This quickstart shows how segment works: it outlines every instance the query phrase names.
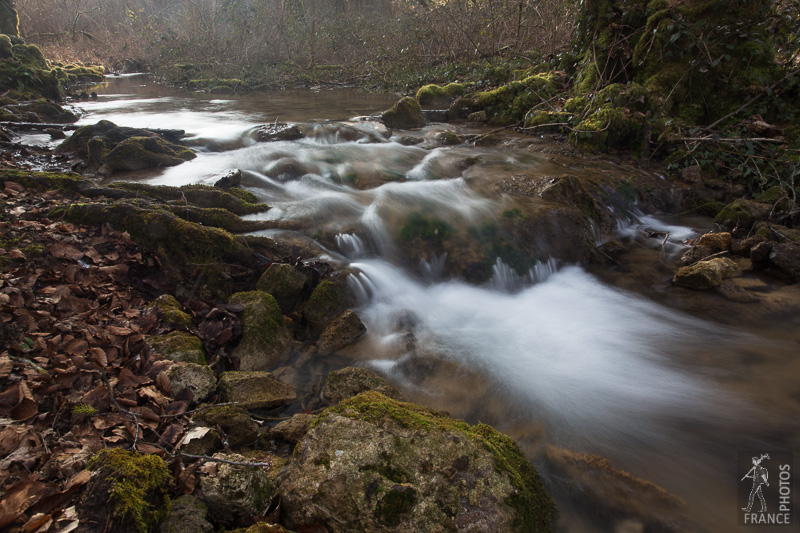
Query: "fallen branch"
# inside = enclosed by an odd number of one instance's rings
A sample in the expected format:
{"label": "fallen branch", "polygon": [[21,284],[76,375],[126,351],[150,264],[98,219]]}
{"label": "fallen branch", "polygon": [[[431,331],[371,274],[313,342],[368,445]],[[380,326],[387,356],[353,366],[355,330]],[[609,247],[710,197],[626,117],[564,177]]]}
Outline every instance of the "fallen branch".
{"label": "fallen branch", "polygon": [[709,137],[684,137],[667,139],[668,141],[677,142],[723,142],[727,143],[752,142],[756,142],[777,143],[782,144],[786,142],[784,138],[718,138],[707,136]]}

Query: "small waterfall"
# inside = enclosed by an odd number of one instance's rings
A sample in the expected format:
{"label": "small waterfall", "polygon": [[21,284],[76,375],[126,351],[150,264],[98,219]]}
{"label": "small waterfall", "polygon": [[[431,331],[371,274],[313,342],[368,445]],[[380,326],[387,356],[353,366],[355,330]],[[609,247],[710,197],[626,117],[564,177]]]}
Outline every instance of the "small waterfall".
{"label": "small waterfall", "polygon": [[367,253],[366,247],[363,241],[357,235],[351,234],[344,234],[340,233],[335,236],[337,246],[342,254],[349,259],[356,259],[364,257]]}
{"label": "small waterfall", "polygon": [[440,255],[434,255],[429,261],[422,259],[420,261],[420,268],[424,280],[430,282],[438,281],[444,278],[447,255],[446,252]]}
{"label": "small waterfall", "polygon": [[537,263],[531,267],[525,276],[521,276],[512,268],[506,264],[498,257],[492,268],[492,276],[487,284],[490,288],[501,292],[510,293],[517,291],[528,285],[539,283],[545,281],[559,269],[558,261],[552,257],[546,261]]}

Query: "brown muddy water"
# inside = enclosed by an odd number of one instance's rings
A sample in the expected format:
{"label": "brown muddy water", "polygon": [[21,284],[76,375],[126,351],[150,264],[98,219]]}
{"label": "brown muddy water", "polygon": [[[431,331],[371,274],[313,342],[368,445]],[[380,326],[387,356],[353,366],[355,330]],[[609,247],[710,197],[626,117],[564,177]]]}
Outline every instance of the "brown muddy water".
{"label": "brown muddy water", "polygon": [[[751,481],[741,479],[737,457],[758,453],[800,453],[800,288],[746,273],[736,281],[757,297],[754,303],[735,303],[716,293],[692,293],[669,283],[686,241],[714,228],[711,221],[640,212],[634,204],[620,215],[616,232],[596,235],[598,242],[614,237],[633,243],[616,265],[581,268],[552,253],[522,276],[499,261],[489,282],[475,286],[449,277],[447,255],[408,258],[396,238],[409,214],[434,215],[454,229],[490,223],[515,204],[493,184],[508,177],[647,172],[614,161],[593,159],[531,139],[512,139],[499,147],[435,146],[436,133],[453,128],[463,135],[487,131],[435,124],[414,132],[395,132],[388,140],[367,123],[350,121],[354,116],[373,115],[390,106],[396,98],[351,90],[283,91],[238,96],[193,94],[154,85],[145,76],[118,77],[94,88],[99,99],[80,104],[85,125],[104,118],[125,126],[184,129],[197,146],[197,159],[156,173],[122,176],[158,184],[212,183],[216,175],[233,168],[243,169],[245,186],[274,208],[260,216],[285,229],[263,232],[273,237],[317,241],[323,258],[352,267],[350,282],[360,301],[357,311],[369,330],[364,339],[347,351],[299,369],[305,379],[316,380],[333,368],[355,363],[373,368],[401,387],[408,399],[441,409],[469,422],[487,422],[515,438],[540,470],[560,505],[559,531],[637,531],[638,494],[601,486],[592,488],[609,503],[590,503],[586,493],[550,467],[544,457],[549,446],[608,457],[614,467],[663,487],[685,501],[684,509],[655,521],[678,530],[723,532],[736,531]],[[308,137],[294,142],[255,143],[251,128],[278,120],[304,125]],[[778,466],[765,463],[772,477],[764,492],[769,506],[778,507]],[[396,142],[402,134],[423,138],[423,145],[409,146]],[[647,237],[645,229],[670,232],[668,242]],[[774,527],[742,529],[772,531]]]}

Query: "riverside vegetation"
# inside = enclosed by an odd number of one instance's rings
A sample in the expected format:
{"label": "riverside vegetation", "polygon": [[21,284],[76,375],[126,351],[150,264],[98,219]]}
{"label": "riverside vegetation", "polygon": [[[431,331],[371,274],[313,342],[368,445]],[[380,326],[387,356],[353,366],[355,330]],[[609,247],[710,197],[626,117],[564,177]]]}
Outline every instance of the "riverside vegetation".
{"label": "riverside vegetation", "polygon": [[[348,273],[316,259],[307,246],[239,234],[267,227],[240,217],[270,209],[237,185],[236,173],[219,178],[218,186],[159,187],[125,183],[97,184],[118,171],[179,164],[195,156],[176,130],[133,129],[104,122],[79,129],[47,160],[52,172],[19,169],[29,156],[13,149],[3,155],[0,275],[0,417],[0,468],[4,473],[0,526],[21,531],[204,531],[225,530],[408,531],[550,531],[557,511],[537,472],[512,440],[482,423],[474,426],[404,400],[388,382],[364,369],[344,368],[322,383],[297,385],[289,370],[356,342],[364,331],[345,280]],[[485,144],[508,129],[557,136],[587,151],[663,160],[672,173],[670,184],[644,177],[586,180],[565,176],[548,183],[503,183],[509,195],[536,194],[550,203],[540,211],[516,208],[502,215],[502,228],[484,228],[493,244],[452,263],[452,275],[479,282],[497,257],[524,271],[533,257],[502,240],[508,234],[556,247],[568,239],[548,223],[555,216],[564,233],[586,244],[572,248],[573,260],[587,264],[614,261],[620,243],[593,246],[590,226],[612,226],[606,207],[638,204],[714,215],[721,231],[699,238],[674,274],[675,287],[715,291],[740,304],[753,296],[733,282],[744,266],[795,284],[800,278],[797,191],[800,84],[795,44],[768,39],[767,25],[743,25],[741,21],[766,20],[770,2],[605,0],[584,3],[573,48],[546,61],[516,60],[494,64],[495,77],[481,80],[432,79],[383,115],[388,127],[411,128],[425,124],[422,106],[445,112],[447,120],[489,123],[495,130],[473,140]],[[24,43],[5,16],[0,45],[3,122],[45,125],[56,133],[77,119],[59,106],[72,82],[102,75],[102,68],[48,62],[38,48]],[[599,516],[611,526],[632,518],[641,527],[682,530],[682,502],[662,489],[614,469],[604,459],[551,448],[546,453],[549,468],[581,485]],[[464,237],[438,220],[418,214],[401,230],[400,238],[412,254],[436,255]],[[593,477],[640,495],[633,512],[603,497]],[[13,134],[2,131],[4,144],[14,147]],[[190,88],[212,87],[183,81]]]}

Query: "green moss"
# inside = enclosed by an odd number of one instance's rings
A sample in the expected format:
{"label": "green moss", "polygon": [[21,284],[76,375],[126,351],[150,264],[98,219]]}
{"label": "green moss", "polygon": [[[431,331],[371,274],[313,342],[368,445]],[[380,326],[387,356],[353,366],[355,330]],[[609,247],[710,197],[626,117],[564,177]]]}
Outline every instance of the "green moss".
{"label": "green moss", "polygon": [[398,235],[402,240],[411,241],[418,239],[430,242],[440,243],[448,238],[451,233],[451,227],[446,223],[438,219],[426,216],[421,213],[413,213],[407,218],[406,222],[400,230]]}
{"label": "green moss", "polygon": [[527,128],[536,128],[537,132],[560,132],[564,127],[569,125],[573,117],[572,113],[568,112],[536,111],[537,112],[526,114],[524,125]]}
{"label": "green moss", "polygon": [[166,485],[171,476],[163,460],[156,455],[143,455],[136,452],[116,448],[103,450],[90,460],[88,466],[90,470],[97,472],[111,483],[108,494],[110,504],[113,506],[113,517],[120,522],[132,521],[136,531],[142,533],[155,530],[159,523],[167,516],[170,506]]}
{"label": "green moss", "polygon": [[520,209],[516,208],[512,208],[506,210],[502,212],[502,217],[512,219],[518,218],[522,218],[525,216]]}
{"label": "green moss", "polygon": [[416,98],[421,105],[427,105],[443,99],[453,99],[464,94],[467,88],[462,84],[458,83],[451,83],[443,87],[435,84],[426,85],[420,88],[416,94]]}
{"label": "green moss", "polygon": [[178,362],[189,362],[203,365],[207,364],[202,341],[197,337],[188,333],[178,331],[174,331],[167,334],[150,337],[147,342],[156,351],[160,353],[168,359]]}
{"label": "green moss", "polygon": [[39,191],[55,190],[75,192],[80,192],[90,187],[92,183],[77,173],[40,172],[14,169],[0,169],[0,180],[5,181],[13,181],[21,184],[27,189],[31,189]]}
{"label": "green moss", "polygon": [[262,291],[249,291],[237,293],[231,296],[229,303],[243,305],[244,341],[253,349],[269,349],[277,344],[281,344],[280,340],[285,329],[283,315],[277,301],[270,293]]}
{"label": "green moss", "polygon": [[148,308],[157,308],[161,310],[164,322],[172,326],[187,329],[192,325],[192,317],[184,311],[181,305],[173,295],[165,294],[158,297]]}
{"label": "green moss", "polygon": [[[545,489],[538,474],[513,440],[485,424],[472,426],[460,420],[453,419],[442,413],[414,404],[393,400],[373,390],[346,400],[325,410],[314,424],[318,424],[328,416],[335,414],[357,420],[364,420],[379,426],[389,419],[403,427],[425,432],[440,430],[449,433],[459,433],[489,451],[493,455],[496,471],[509,473],[510,480],[516,491],[506,502],[517,511],[517,519],[514,525],[515,531],[550,531],[556,511],[555,504]],[[397,484],[390,492],[396,487],[398,493],[391,496],[380,516],[390,520],[405,512],[407,504],[414,502],[415,494],[408,492],[404,485]]]}
{"label": "green moss", "polygon": [[233,188],[225,190],[207,185],[189,185],[178,187],[148,185],[143,183],[131,183],[117,182],[110,185],[110,188],[128,191],[143,196],[155,199],[161,199],[183,203],[187,202],[193,205],[204,208],[221,208],[240,216],[262,212],[269,209],[268,205],[261,203],[257,203],[257,198],[253,194],[241,189]]}

